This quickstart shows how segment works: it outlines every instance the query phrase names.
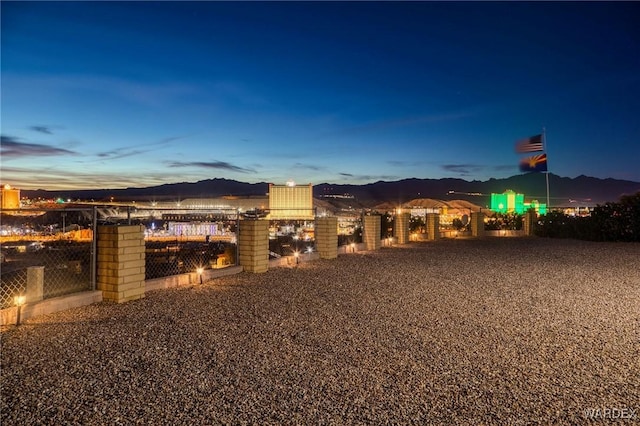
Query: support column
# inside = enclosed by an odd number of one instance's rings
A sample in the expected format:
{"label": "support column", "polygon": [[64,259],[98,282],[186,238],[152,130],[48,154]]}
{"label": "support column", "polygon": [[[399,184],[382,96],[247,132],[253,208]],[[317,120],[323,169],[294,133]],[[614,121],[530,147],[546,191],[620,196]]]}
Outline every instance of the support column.
{"label": "support column", "polygon": [[117,226],[99,226],[97,244],[98,249],[97,282],[97,288],[103,292],[103,300],[108,300],[120,303],[145,297],[145,256],[144,225],[131,225]]}
{"label": "support column", "polygon": [[471,233],[473,237],[483,237],[485,229],[484,228],[484,213],[480,212],[471,212]]}
{"label": "support column", "polygon": [[245,271],[255,273],[262,273],[268,271],[269,259],[269,221],[257,219],[245,219],[239,221],[239,234],[238,239],[239,261]]}
{"label": "support column", "polygon": [[376,250],[380,249],[381,245],[381,238],[380,234],[381,230],[381,216],[377,215],[368,215],[363,217],[363,241],[365,245],[365,250]]}
{"label": "support column", "polygon": [[398,213],[395,218],[394,231],[394,236],[398,244],[406,244],[409,240],[409,233],[410,213]]}
{"label": "support column", "polygon": [[439,214],[433,213],[426,213],[426,220],[428,240],[432,240],[431,241],[440,239],[439,222]]}
{"label": "support column", "polygon": [[338,252],[337,217],[316,217],[315,229],[316,249],[318,252],[321,259],[336,259]]}

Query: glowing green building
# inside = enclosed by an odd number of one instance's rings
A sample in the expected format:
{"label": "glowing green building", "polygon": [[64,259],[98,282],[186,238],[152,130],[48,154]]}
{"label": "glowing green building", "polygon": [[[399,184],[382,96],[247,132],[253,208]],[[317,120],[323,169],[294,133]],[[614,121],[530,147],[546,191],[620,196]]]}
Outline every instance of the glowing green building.
{"label": "glowing green building", "polygon": [[534,208],[538,214],[546,214],[547,208],[546,204],[539,203],[536,199],[525,204],[524,198],[524,194],[518,194],[511,190],[508,190],[501,194],[495,193],[491,193],[491,210],[500,213],[509,213],[524,214],[529,208]]}

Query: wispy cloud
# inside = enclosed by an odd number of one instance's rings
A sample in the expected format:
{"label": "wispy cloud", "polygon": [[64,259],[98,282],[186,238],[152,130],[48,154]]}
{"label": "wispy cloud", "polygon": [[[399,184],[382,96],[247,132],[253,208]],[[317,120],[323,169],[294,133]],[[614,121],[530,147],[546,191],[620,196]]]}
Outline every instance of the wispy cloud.
{"label": "wispy cloud", "polygon": [[255,173],[256,171],[252,169],[240,167],[227,162],[220,161],[202,162],[184,162],[175,161],[171,162],[166,162],[167,166],[174,168],[189,167],[193,167],[209,169],[213,169],[233,171],[241,173]]}
{"label": "wispy cloud", "polygon": [[387,175],[362,175],[340,172],[338,175],[349,180],[359,182],[387,181],[396,180],[400,178],[399,176]]}
{"label": "wispy cloud", "polygon": [[50,145],[24,142],[17,138],[10,136],[2,135],[0,138],[0,153],[3,158],[16,158],[32,156],[47,156],[70,155],[76,155],[76,152]]}
{"label": "wispy cloud", "polygon": [[[146,171],[138,173],[134,171],[129,172],[117,171],[105,171],[85,169],[81,171],[60,167],[43,168],[38,170],[38,174],[34,175],[32,167],[8,167],[2,166],[2,173],[9,176],[12,185],[26,189],[37,189],[58,190],[81,189],[111,188],[144,187],[167,183],[167,174],[165,170],[155,172],[151,171]],[[194,179],[203,178],[196,175]]]}
{"label": "wispy cloud", "polygon": [[[173,141],[181,139],[181,136],[177,136],[173,137],[167,137],[157,142],[117,148],[109,151],[100,152],[96,154],[99,159],[105,160],[111,160],[124,158],[147,153],[152,151],[158,147],[167,145]],[[140,149],[145,148],[147,149]]]}
{"label": "wispy cloud", "polygon": [[482,166],[473,164],[445,164],[440,166],[442,169],[448,172],[456,173],[464,175],[469,175],[467,174],[475,173],[484,169],[486,167]]}
{"label": "wispy cloud", "polygon": [[119,159],[136,155],[142,154],[148,151],[138,150],[130,150],[126,148],[121,148],[123,149],[118,149],[110,151],[98,153],[97,156],[104,159],[108,159],[112,160],[115,159]]}
{"label": "wispy cloud", "polygon": [[476,175],[479,173],[489,170],[494,171],[506,171],[513,170],[517,167],[514,165],[493,165],[471,164],[444,164],[439,167],[448,172],[455,173],[465,176]]}
{"label": "wispy cloud", "polygon": [[491,169],[495,171],[512,171],[516,169],[518,167],[514,164],[510,164],[512,165],[503,165],[491,166]]}
{"label": "wispy cloud", "polygon": [[386,163],[393,166],[406,168],[407,167],[414,167],[421,166],[427,164],[427,161],[420,160],[414,161],[413,161],[390,160]]}
{"label": "wispy cloud", "polygon": [[34,125],[29,127],[30,130],[40,133],[48,135],[52,135],[54,133],[51,126],[41,125]]}
{"label": "wispy cloud", "polygon": [[295,169],[300,169],[316,171],[323,171],[327,169],[327,168],[323,166],[301,163],[298,162],[293,165],[294,170]]}

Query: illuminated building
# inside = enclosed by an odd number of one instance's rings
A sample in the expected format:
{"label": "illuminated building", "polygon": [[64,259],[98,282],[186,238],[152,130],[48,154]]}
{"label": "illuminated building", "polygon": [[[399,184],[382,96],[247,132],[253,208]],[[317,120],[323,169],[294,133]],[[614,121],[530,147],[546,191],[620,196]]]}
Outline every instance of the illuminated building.
{"label": "illuminated building", "polygon": [[177,236],[213,236],[225,235],[223,228],[218,223],[206,222],[169,222],[168,227],[169,234]]}
{"label": "illuminated building", "polygon": [[12,188],[10,185],[7,184],[2,187],[1,194],[1,199],[0,204],[2,209],[17,209],[21,207],[20,202],[20,190]]}
{"label": "illuminated building", "polygon": [[269,219],[313,219],[314,217],[312,184],[304,185],[297,185],[293,182],[287,182],[287,185],[279,185],[269,184]]}
{"label": "illuminated building", "polygon": [[524,194],[518,194],[511,190],[508,190],[501,194],[493,193],[491,195],[491,210],[500,213],[510,213],[523,214],[531,208],[535,209],[538,214],[546,214],[547,210],[547,205],[543,203],[539,203],[536,199],[530,202],[524,202]]}

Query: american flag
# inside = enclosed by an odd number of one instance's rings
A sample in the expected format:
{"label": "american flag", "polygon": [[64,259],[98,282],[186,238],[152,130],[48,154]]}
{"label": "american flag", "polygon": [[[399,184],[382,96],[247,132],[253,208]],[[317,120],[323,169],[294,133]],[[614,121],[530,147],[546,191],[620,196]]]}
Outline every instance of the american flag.
{"label": "american flag", "polygon": [[542,133],[538,135],[532,136],[518,141],[515,146],[516,152],[520,153],[524,153],[533,152],[543,151],[543,140]]}

